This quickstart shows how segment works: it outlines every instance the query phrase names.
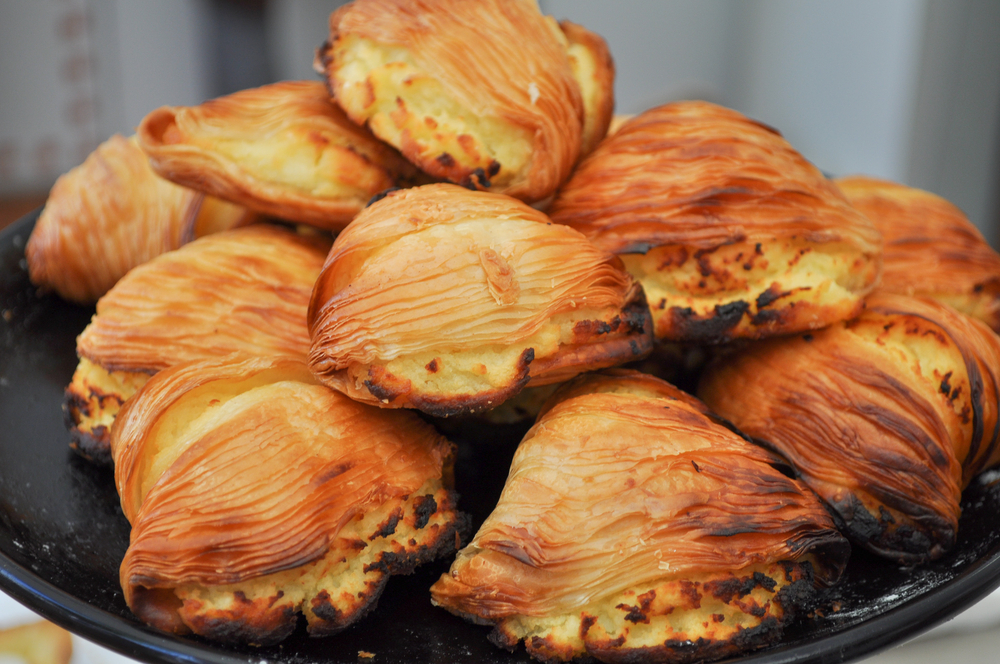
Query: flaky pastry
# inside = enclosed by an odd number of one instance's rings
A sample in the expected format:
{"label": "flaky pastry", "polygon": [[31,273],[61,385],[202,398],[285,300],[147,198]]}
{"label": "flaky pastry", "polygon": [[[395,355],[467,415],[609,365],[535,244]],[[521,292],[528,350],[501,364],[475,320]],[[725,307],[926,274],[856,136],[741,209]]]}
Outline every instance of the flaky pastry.
{"label": "flaky pastry", "polygon": [[287,355],[305,358],[309,348],[306,315],[309,297],[329,244],[320,239],[302,237],[274,226],[262,224],[205,237],[132,270],[97,303],[96,315],[76,341],[80,363],[66,392],[66,409],[73,447],[85,456],[99,462],[109,462],[108,436],[111,424],[121,405],[155,372],[182,362],[219,356],[238,351],[254,355]]}
{"label": "flaky pastry", "polygon": [[413,0],[357,0],[338,9],[330,16],[330,39],[317,53],[316,67],[326,78],[336,101],[356,123],[367,125],[375,135],[399,149],[408,159],[433,176],[469,187],[501,192],[532,203],[550,196],[568,175],[583,149],[588,149],[605,134],[611,111],[613,67],[601,37],[569,23],[563,30],[551,17],[542,16],[535,0]]}
{"label": "flaky pastry", "polygon": [[490,409],[528,385],[542,385],[565,380],[581,372],[642,358],[653,346],[648,310],[640,285],[627,274],[616,256],[600,251],[574,230],[552,223],[542,213],[508,196],[466,190],[452,184],[437,184],[394,192],[368,208],[337,238],[314,288],[309,310],[310,366],[323,382],[359,400],[388,407],[409,407],[444,416]]}
{"label": "flaky pastry", "polygon": [[654,316],[657,339],[715,343],[737,338],[756,338],[818,328],[859,313],[863,297],[874,288],[880,271],[881,238],[871,223],[848,203],[841,192],[773,130],[734,111],[704,102],[679,102],[654,108],[628,121],[579,165],[550,208],[551,219],[579,230],[601,248],[621,255],[629,271],[642,282]]}
{"label": "flaky pastry", "polygon": [[518,447],[500,500],[470,544],[459,553],[451,568],[431,589],[433,602],[463,617],[495,626],[491,639],[511,649],[522,639],[529,653],[544,661],[565,661],[586,655],[608,662],[689,662],[721,657],[775,641],[794,611],[813,595],[814,585],[835,583],[846,563],[849,547],[816,497],[801,484],[785,475],[772,454],[753,445],[722,424],[698,400],[651,376],[628,370],[611,370],[578,378],[556,393]]}
{"label": "flaky pastry", "polygon": [[65,299],[80,304],[92,304],[132,268],[201,236],[250,223],[256,218],[243,208],[176,185],[154,174],[135,139],[115,135],[103,143],[80,165],[56,180],[25,249],[30,278],[34,284],[51,289]]}
{"label": "flaky pastry", "polygon": [[851,539],[883,556],[911,565],[939,557],[955,542],[962,490],[977,473],[1000,462],[998,431],[1000,340],[986,325],[933,300],[879,293],[869,298],[865,312],[855,320],[793,338],[749,345],[734,355],[721,357],[704,373],[698,392],[710,407],[752,437],[780,452],[836,513]]}
{"label": "flaky pastry", "polygon": [[391,187],[408,185],[427,180],[395,150],[377,140],[370,132],[352,123],[330,99],[324,85],[316,81],[286,81],[228,95],[193,107],[162,107],[145,116],[138,129],[139,144],[149,156],[152,167],[165,178],[270,215],[337,231],[352,219],[373,195]]}
{"label": "flaky pastry", "polygon": [[935,194],[888,181],[862,176],[838,178],[836,183],[853,205],[871,220],[884,237],[884,263],[879,289],[900,294],[929,296],[983,321],[1000,333],[1000,256],[989,245],[979,231],[956,206]]}
{"label": "flaky pastry", "polygon": [[132,525],[130,543],[119,571],[127,605],[144,621],[169,633],[194,633],[217,640],[261,645],[279,642],[295,629],[299,612],[305,616],[311,636],[336,633],[372,609],[390,574],[403,573],[456,547],[465,518],[456,512],[450,487],[453,445],[412,413],[379,409],[358,403],[315,382],[303,361],[289,358],[229,358],[183,364],[158,373],[124,406],[113,428],[111,442],[122,509]]}

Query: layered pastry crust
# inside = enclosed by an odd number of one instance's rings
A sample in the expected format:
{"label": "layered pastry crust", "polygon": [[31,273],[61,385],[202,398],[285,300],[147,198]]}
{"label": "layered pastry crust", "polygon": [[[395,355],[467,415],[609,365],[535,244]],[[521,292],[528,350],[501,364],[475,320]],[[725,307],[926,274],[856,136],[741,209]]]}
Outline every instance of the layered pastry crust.
{"label": "layered pastry crust", "polygon": [[167,251],[173,250],[198,237],[250,223],[255,218],[243,208],[173,184],[154,173],[135,139],[115,135],[99,146],[84,162],[57,180],[27,244],[25,252],[30,278],[34,284],[54,291],[66,300],[80,304],[92,304],[131,269]]}
{"label": "layered pastry crust", "polygon": [[157,374],[122,409],[111,436],[116,482],[124,513],[132,525],[130,544],[121,566],[121,582],[129,608],[141,619],[159,629],[178,634],[193,632],[214,640],[262,645],[278,642],[293,632],[301,612],[313,637],[342,630],[373,607],[390,574],[411,572],[414,566],[456,548],[464,520],[454,509],[455,496],[450,492],[453,446],[413,414],[368,407],[315,383],[304,362],[293,358],[228,358],[182,364]]}
{"label": "layered pastry crust", "polygon": [[835,583],[846,563],[849,547],[818,500],[800,483],[785,476],[773,455],[749,443],[715,419],[700,402],[658,379],[632,371],[610,370],[575,380],[555,394],[518,448],[498,506],[432,590],[433,602],[460,616],[495,627],[493,641],[510,648],[522,639],[530,654],[544,661],[564,661],[588,655],[605,662],[662,661],[698,661],[732,654],[775,641],[792,613],[811,597],[815,584]]}
{"label": "layered pastry crust", "polygon": [[894,293],[932,297],[985,322],[995,331],[1000,331],[1000,255],[990,247],[980,232],[957,207],[935,194],[888,181],[862,176],[838,178],[836,183],[854,206],[871,220],[884,237],[884,261],[880,289]]}
{"label": "layered pastry crust", "polygon": [[348,119],[338,107],[331,102],[323,83],[308,81],[286,81],[235,93],[192,107],[162,107],[145,116],[138,129],[139,142],[157,173],[169,180],[235,202],[262,213],[337,231],[352,219],[372,196],[390,187],[405,186],[428,180],[397,152]]}
{"label": "layered pastry crust", "polygon": [[880,272],[881,240],[873,225],[848,203],[841,192],[772,129],[725,108],[704,102],[679,102],[652,109],[628,121],[584,160],[560,191],[549,212],[553,220],[579,230],[601,248],[621,255],[627,267],[643,284],[654,316],[657,338],[685,342],[717,343],[737,338],[757,338],[820,327],[858,314],[864,296],[874,288]]}
{"label": "layered pastry crust", "polygon": [[865,312],[858,319],[794,338],[752,345],[716,361],[703,376],[698,393],[710,407],[752,437],[783,454],[806,482],[835,511],[850,538],[879,554],[910,565],[937,558],[955,542],[962,490],[974,475],[1000,461],[997,369],[1000,365],[1000,340],[987,326],[932,300],[880,293],[869,298]]}
{"label": "layered pastry crust", "polygon": [[309,314],[311,368],[322,381],[358,400],[388,407],[409,407],[444,416],[490,409],[527,386],[563,381],[581,372],[642,358],[652,347],[651,327],[641,287],[630,277],[616,257],[600,251],[574,230],[551,223],[543,214],[512,198],[441,184],[394,192],[365,210],[335,242],[312,295]]}
{"label": "layered pastry crust", "polygon": [[[408,159],[433,176],[476,189],[491,189],[532,203],[550,196],[569,174],[583,147],[604,133],[613,72],[607,50],[598,36],[572,26],[566,34],[552,18],[543,16],[534,0],[433,1],[357,0],[336,10],[330,17],[330,39],[317,54],[316,68],[325,75],[336,101],[353,121],[368,126],[376,136],[398,148]],[[592,121],[587,119],[587,109],[593,109]]]}
{"label": "layered pastry crust", "polygon": [[97,303],[96,315],[76,341],[80,363],[66,392],[66,410],[73,448],[97,462],[109,462],[108,431],[118,409],[153,373],[178,363],[240,352],[252,355],[287,355],[305,358],[310,344],[305,320],[309,297],[329,245],[321,239],[303,237],[274,226],[262,224],[205,237],[159,257],[129,273]]}

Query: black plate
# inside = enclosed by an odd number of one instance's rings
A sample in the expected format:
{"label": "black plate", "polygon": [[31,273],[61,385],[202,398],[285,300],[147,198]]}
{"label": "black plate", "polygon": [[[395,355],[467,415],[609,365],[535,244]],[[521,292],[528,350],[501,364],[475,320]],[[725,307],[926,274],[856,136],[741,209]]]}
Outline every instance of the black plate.
{"label": "black plate", "polygon": [[[83,462],[69,450],[61,412],[62,393],[75,367],[74,341],[94,311],[69,305],[54,296],[39,296],[28,280],[22,250],[38,215],[37,210],[0,233],[0,430],[0,588],[61,626],[125,654],[149,662],[276,663],[373,661],[377,664],[421,662],[496,664],[530,661],[523,649],[511,654],[495,648],[486,639],[488,628],[471,625],[431,606],[427,589],[448,567],[448,561],[426,566],[412,576],[392,578],[375,612],[341,634],[325,639],[309,639],[302,628],[281,645],[268,648],[227,648],[196,638],[171,638],[141,625],[126,608],[118,582],[118,565],[127,547],[129,528],[119,506],[110,471]],[[856,552],[841,583],[826,594],[816,613],[789,626],[782,643],[738,660],[743,664],[826,664],[859,658],[922,632],[984,597],[1000,583],[1000,485],[997,474],[981,476],[965,493],[957,547],[943,559],[920,569],[902,568]],[[463,428],[448,433],[461,445],[456,472],[462,507],[480,522],[494,505],[508,471],[510,456],[525,427]],[[359,659],[359,650],[375,654],[375,660]]]}

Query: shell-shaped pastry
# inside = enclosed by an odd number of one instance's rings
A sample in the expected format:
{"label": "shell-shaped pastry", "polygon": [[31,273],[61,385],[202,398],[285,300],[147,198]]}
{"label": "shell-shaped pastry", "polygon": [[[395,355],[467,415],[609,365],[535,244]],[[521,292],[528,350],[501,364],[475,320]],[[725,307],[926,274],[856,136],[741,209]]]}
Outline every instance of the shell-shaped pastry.
{"label": "shell-shaped pastry", "polygon": [[97,313],[76,342],[81,362],[66,393],[67,416],[71,429],[72,446],[87,457],[99,462],[109,462],[108,433],[118,409],[153,373],[179,363],[240,352],[252,355],[288,355],[305,359],[310,347],[306,319],[309,298],[329,245],[320,239],[302,237],[274,226],[260,224],[202,238],[131,271],[97,303]]}
{"label": "shell-shaped pastry", "polygon": [[774,456],[731,431],[694,398],[653,377],[633,371],[613,370],[581,377],[556,393],[516,451],[508,478],[496,508],[431,591],[434,603],[464,617],[496,626],[493,641],[512,648],[522,639],[530,654],[544,661],[564,661],[585,655],[607,662],[652,661],[701,661],[761,645],[780,637],[781,627],[817,584],[835,583],[846,563],[850,548],[817,498],[799,482],[784,475]]}
{"label": "shell-shaped pastry", "polygon": [[369,131],[352,123],[330,99],[323,83],[310,81],[286,81],[239,92],[192,107],[162,107],[148,114],[138,127],[138,138],[155,171],[169,180],[235,202],[263,213],[332,230],[340,230],[358,213],[372,196],[390,187],[410,185],[426,179],[396,151],[377,140]]}
{"label": "shell-shaped pastry", "polygon": [[468,190],[447,183],[394,192],[368,208],[337,238],[313,292],[309,313],[311,368],[323,382],[359,400],[388,407],[410,407],[445,416],[493,408],[525,386],[559,382],[587,370],[619,364],[644,356],[652,346],[651,328],[642,288],[632,279],[615,256],[598,250],[576,231],[550,222],[542,213],[510,197]]}
{"label": "shell-shaped pastry", "polygon": [[838,178],[836,183],[852,204],[872,221],[884,238],[883,273],[879,288],[888,292],[933,297],[968,315],[975,316],[1000,333],[1000,255],[990,247],[979,231],[956,206],[935,194],[888,181],[862,176]]}
{"label": "shell-shaped pastry", "polygon": [[708,405],[749,435],[784,455],[805,481],[839,515],[851,539],[881,555],[912,565],[938,557],[955,542],[962,490],[976,473],[999,462],[998,427],[998,369],[1000,365],[1000,339],[985,325],[933,300],[879,293],[868,299],[866,310],[858,319],[805,335],[748,346],[733,355],[721,358],[704,373],[698,392]]}
{"label": "shell-shaped pastry", "polygon": [[130,543],[119,571],[126,601],[137,617],[162,630],[175,633],[191,632],[217,640],[258,644],[275,643],[294,631],[299,613],[305,614],[310,634],[320,636],[341,630],[372,607],[391,573],[409,573],[418,564],[454,549],[465,519],[454,511],[455,496],[449,491],[453,446],[412,413],[378,409],[358,403],[315,382],[303,360],[291,358],[229,358],[182,364],[157,374],[123,407],[112,433],[116,483],[124,512],[132,526]]}
{"label": "shell-shaped pastry", "polygon": [[[503,193],[531,202],[550,196],[569,174],[580,154],[584,130],[585,102],[575,73],[590,81],[595,109],[602,108],[600,85],[608,71],[600,49],[592,48],[596,35],[574,31],[576,47],[571,57],[570,42],[553,18],[542,16],[535,0],[357,0],[336,10],[330,17],[330,39],[317,54],[316,68],[325,75],[336,100],[354,122],[368,126],[376,136],[398,148],[408,159],[433,176],[466,186]],[[601,133],[595,120],[593,133]]]}
{"label": "shell-shaped pastry", "polygon": [[880,271],[881,241],[874,226],[849,204],[841,192],[772,129],[731,110],[704,102],[679,102],[654,108],[630,120],[583,161],[560,191],[549,212],[553,220],[579,230],[601,248],[621,255],[628,269],[642,282],[654,316],[657,339],[714,344],[736,338],[756,338],[818,328],[859,313],[863,297],[874,288]]}
{"label": "shell-shaped pastry", "polygon": [[80,165],[59,178],[53,187],[26,247],[29,275],[34,284],[51,289],[67,300],[81,304],[93,303],[132,268],[203,235],[247,224],[255,219],[244,208],[211,198],[163,179],[154,173],[135,139],[115,135],[103,143]]}

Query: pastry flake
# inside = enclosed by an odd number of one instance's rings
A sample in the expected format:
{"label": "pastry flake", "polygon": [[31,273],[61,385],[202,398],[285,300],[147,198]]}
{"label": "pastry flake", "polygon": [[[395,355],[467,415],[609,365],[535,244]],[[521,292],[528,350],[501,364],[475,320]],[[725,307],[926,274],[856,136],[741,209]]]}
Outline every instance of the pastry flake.
{"label": "pastry flake", "polygon": [[510,197],[468,190],[446,183],[394,192],[365,210],[336,240],[314,290],[310,304],[311,368],[323,382],[363,402],[385,406],[418,408],[434,415],[450,416],[493,408],[527,385],[540,385],[563,381],[583,371],[619,364],[645,356],[653,342],[642,288],[625,272],[617,258],[597,249],[574,230],[552,223],[541,213]]}
{"label": "pastry flake", "polygon": [[863,297],[873,289],[880,273],[881,238],[870,222],[847,202],[842,193],[775,131],[734,111],[704,102],[679,102],[654,108],[628,121],[581,163],[549,208],[552,220],[576,228],[604,250],[620,254],[630,272],[643,283],[654,318],[657,339],[693,343],[719,343],[738,338],[758,338],[821,327],[860,313]]}
{"label": "pastry flake", "polygon": [[435,603],[464,618],[496,626],[491,640],[511,649],[522,639],[529,653],[543,661],[564,661],[588,655],[602,661],[703,661],[773,642],[791,616],[814,591],[814,586],[834,583],[845,566],[849,547],[818,500],[802,485],[784,474],[777,458],[728,429],[697,400],[662,381],[634,371],[608,370],[578,378],[555,394],[515,452],[508,479],[496,508],[431,591]]}
{"label": "pastry flake", "polygon": [[988,324],[995,331],[1000,332],[1000,255],[990,247],[979,231],[957,207],[935,194],[888,181],[862,176],[852,176],[834,180],[852,205],[868,217],[884,237],[883,273],[879,288],[889,292],[933,297]]}
{"label": "pastry flake", "polygon": [[976,474],[1000,461],[997,369],[1000,365],[1000,339],[985,325],[930,299],[879,293],[869,298],[866,310],[859,318],[800,336],[750,345],[731,355],[719,357],[703,375],[697,394],[713,409],[749,435],[779,452],[840,518],[850,539],[879,554],[908,565],[936,559],[955,543],[962,490]]}
{"label": "pastry flake", "polygon": [[[340,8],[330,16],[330,39],[317,53],[316,67],[326,78],[335,99],[353,121],[366,126],[430,175],[475,189],[487,189],[532,202],[549,197],[569,174],[580,154],[586,114],[585,103],[571,62],[570,42],[553,18],[543,16],[533,0],[434,1],[358,0]],[[580,39],[575,69],[586,79],[608,73],[598,51],[589,47],[590,40]],[[587,76],[580,70],[592,63],[594,76]],[[596,120],[593,131],[600,134]]]}
{"label": "pastry flake", "polygon": [[455,495],[450,492],[453,445],[413,414],[364,406],[315,382],[303,361],[292,358],[227,358],[182,364],[157,374],[124,406],[113,428],[111,442],[121,506],[132,527],[130,543],[120,569],[126,603],[139,618],[157,628],[175,634],[193,633],[219,641],[265,645],[281,641],[295,629],[299,612],[305,616],[311,636],[337,633],[373,608],[390,574],[404,573],[456,547],[465,517],[455,511]]}
{"label": "pastry flake", "polygon": [[131,269],[167,251],[173,250],[198,237],[251,223],[256,218],[242,207],[205,196],[193,190],[175,185],[154,173],[135,139],[115,135],[98,147],[83,163],[58,179],[34,228],[25,251],[31,283],[53,290],[65,299],[78,304],[92,304]]}
{"label": "pastry flake", "polygon": [[360,211],[371,197],[386,189],[427,180],[412,165],[361,127],[355,126],[331,100],[322,83],[309,81],[286,81],[228,95],[193,107],[162,107],[145,116],[138,129],[139,142],[157,173],[170,180],[242,205],[262,213],[331,230],[340,230]]}

